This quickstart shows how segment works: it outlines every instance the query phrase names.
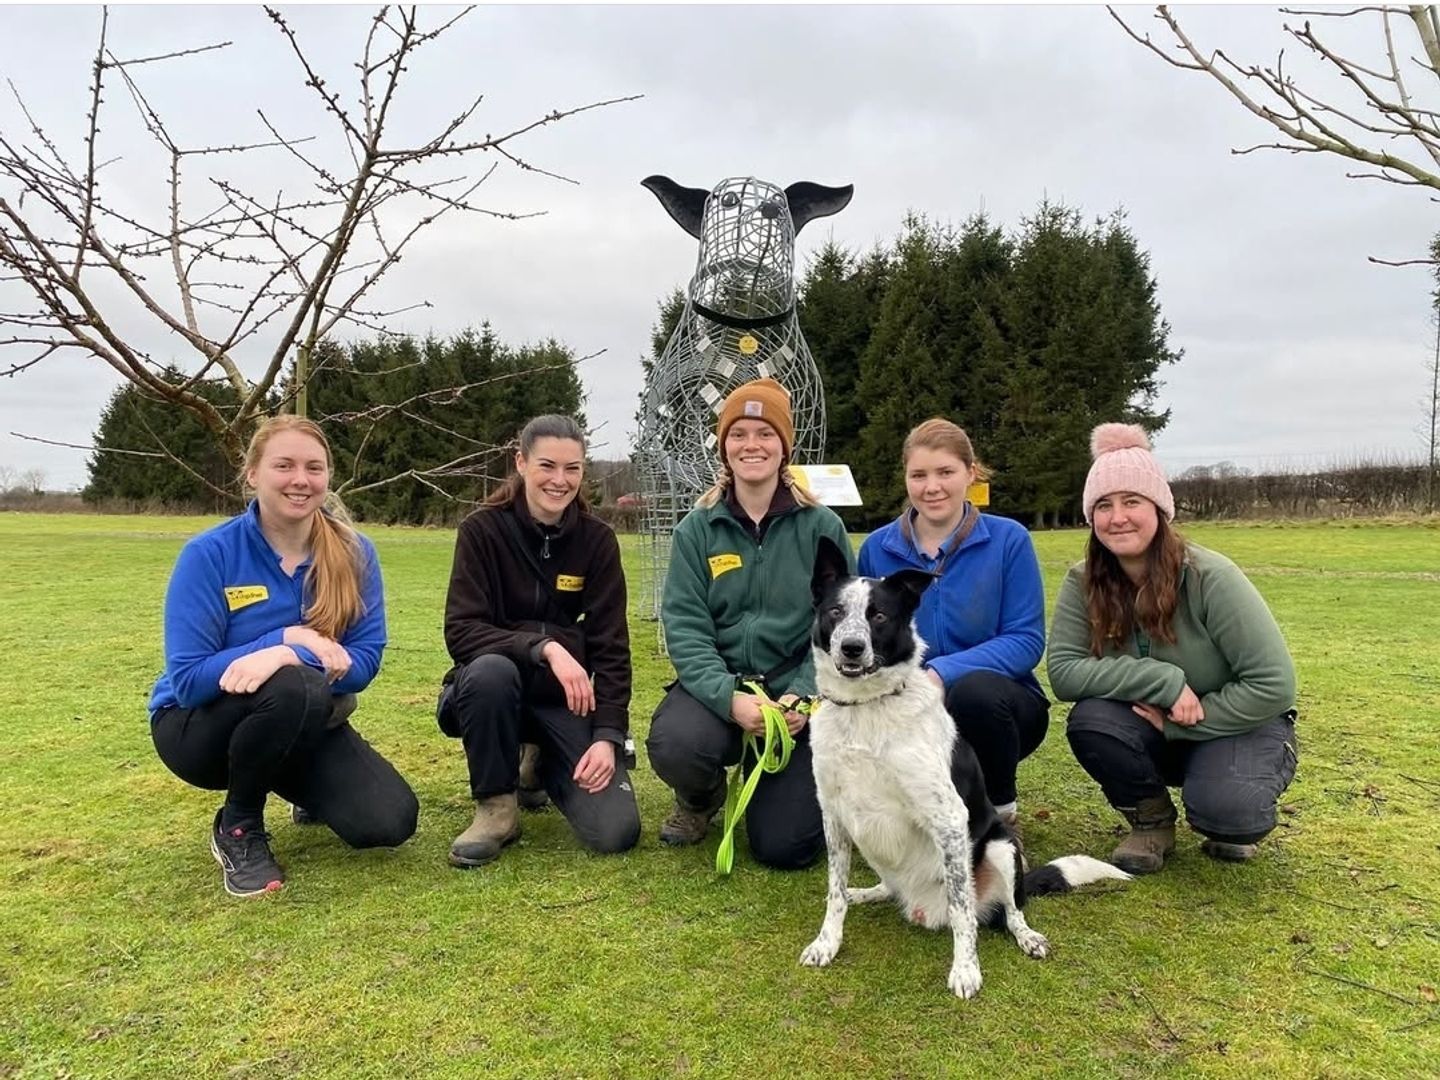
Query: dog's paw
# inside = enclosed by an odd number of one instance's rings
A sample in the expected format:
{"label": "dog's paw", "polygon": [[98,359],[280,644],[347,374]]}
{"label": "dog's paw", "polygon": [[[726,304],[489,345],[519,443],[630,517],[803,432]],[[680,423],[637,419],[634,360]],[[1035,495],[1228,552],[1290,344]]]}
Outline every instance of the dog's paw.
{"label": "dog's paw", "polygon": [[1049,943],[1044,935],[1036,931],[1028,929],[1016,936],[1016,941],[1022,951],[1027,955],[1036,959],[1043,959],[1048,955]]}
{"label": "dog's paw", "polygon": [[838,945],[822,935],[810,943],[802,952],[799,963],[804,966],[817,967],[829,966],[838,951]]}
{"label": "dog's paw", "polygon": [[972,998],[979,992],[982,982],[982,978],[978,963],[972,961],[964,963],[957,963],[952,966],[948,979],[948,985],[951,991],[957,996],[964,999]]}

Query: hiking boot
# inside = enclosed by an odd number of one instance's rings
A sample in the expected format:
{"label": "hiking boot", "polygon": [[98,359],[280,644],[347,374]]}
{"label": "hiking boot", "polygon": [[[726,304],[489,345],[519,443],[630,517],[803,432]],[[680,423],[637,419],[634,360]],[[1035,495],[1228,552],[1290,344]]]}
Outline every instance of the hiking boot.
{"label": "hiking boot", "polygon": [[1201,850],[1209,856],[1220,861],[1235,862],[1245,862],[1254,858],[1258,850],[1258,844],[1254,843],[1239,844],[1207,839],[1201,842]]}
{"label": "hiking boot", "polygon": [[670,846],[688,846],[701,842],[708,832],[711,820],[724,805],[726,789],[722,783],[717,797],[710,799],[706,809],[698,810],[690,808],[677,795],[673,809],[662,825],[659,834],[660,842]]}
{"label": "hiking boot", "polygon": [[223,882],[226,892],[235,897],[252,897],[275,891],[282,887],[285,875],[271,853],[268,843],[269,835],[262,828],[239,826],[227,830],[220,827],[221,812],[217,811],[211,835],[211,852],[223,870]]}
{"label": "hiking boot", "polygon": [[298,826],[309,826],[322,824],[321,820],[304,807],[298,804],[291,804],[291,814],[292,822]]}
{"label": "hiking boot", "polygon": [[1168,793],[1160,796],[1140,800],[1134,808],[1115,807],[1131,825],[1132,831],[1112,852],[1111,862],[1120,869],[1135,875],[1154,873],[1162,869],[1165,858],[1175,850],[1175,833],[1176,811]]}
{"label": "hiking boot", "polygon": [[518,790],[517,794],[519,806],[526,810],[541,810],[549,803],[549,797],[538,778],[539,746],[533,743],[522,743],[520,749]]}
{"label": "hiking boot", "polygon": [[477,801],[473,823],[453,841],[449,854],[450,865],[460,868],[472,868],[481,866],[498,858],[503,848],[521,836],[517,797],[514,791]]}

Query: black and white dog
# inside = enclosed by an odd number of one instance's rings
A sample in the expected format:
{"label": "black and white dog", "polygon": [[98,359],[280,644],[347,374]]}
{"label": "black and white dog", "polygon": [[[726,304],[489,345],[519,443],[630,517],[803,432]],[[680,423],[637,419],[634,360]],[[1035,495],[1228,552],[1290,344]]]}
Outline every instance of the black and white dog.
{"label": "black and white dog", "polygon": [[[1040,959],[1048,953],[1047,938],[1028,926],[1022,911],[1027,893],[1064,891],[1105,878],[1129,880],[1128,873],[1086,856],[1067,856],[1024,874],[1019,846],[988,800],[976,754],[956,734],[939,689],[920,667],[924,647],[912,619],[932,575],[908,569],[879,580],[849,576],[843,555],[833,543],[822,538],[812,581],[816,612],[812,641],[821,706],[811,719],[813,763],[828,850],[829,878],[826,911],[820,932],[801,954],[802,965],[828,966],[840,947],[847,904],[894,900],[909,921],[930,929],[951,927],[954,949],[948,987],[963,999],[977,994],[982,982],[976,947],[977,925],[1002,923],[1027,955]],[[880,878],[879,885],[855,890],[848,887],[852,842]]]}

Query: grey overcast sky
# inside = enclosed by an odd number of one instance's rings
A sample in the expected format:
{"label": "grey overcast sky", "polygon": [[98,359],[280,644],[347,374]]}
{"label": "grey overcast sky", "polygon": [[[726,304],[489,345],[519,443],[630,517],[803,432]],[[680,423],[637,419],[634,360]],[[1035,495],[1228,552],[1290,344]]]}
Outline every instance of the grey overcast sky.
{"label": "grey overcast sky", "polygon": [[[1366,257],[1420,257],[1436,229],[1435,205],[1414,188],[1345,178],[1347,163],[1320,155],[1230,154],[1275,136],[1204,76],[1172,69],[1128,39],[1100,6],[508,7],[479,8],[415,62],[401,105],[398,134],[432,132],[479,91],[486,95],[474,129],[497,133],[550,109],[634,93],[644,100],[583,115],[529,136],[516,150],[539,166],[579,180],[578,187],[509,169],[488,185],[487,206],[548,213],[523,222],[443,221],[391,276],[384,300],[433,302],[402,328],[446,334],[488,318],[507,343],[557,336],[581,354],[607,350],[582,368],[599,457],[624,456],[657,299],[690,276],[696,248],[638,182],[653,172],[705,189],[727,175],[856,185],[852,205],[800,235],[801,261],[828,238],[860,250],[894,237],[908,209],[957,223],[979,209],[1011,229],[1046,196],[1096,216],[1122,206],[1158,280],[1161,305],[1184,360],[1163,371],[1162,403],[1174,412],[1156,447],[1170,470],[1227,459],[1245,467],[1318,465],[1358,457],[1418,457],[1426,361],[1434,346],[1425,269],[1376,267]],[[230,40],[222,52],[136,70],[176,137],[192,145],[264,138],[255,109],[262,106],[296,134],[329,130],[294,62],[259,6],[111,8],[110,45],[123,58]],[[118,377],[98,361],[62,354],[0,385],[0,466],[43,469],[51,489],[84,485],[86,454],[13,439],[11,431],[85,444]],[[99,17],[98,7],[0,7],[0,70],[75,162]],[[110,91],[102,151],[123,158],[106,173],[109,198],[147,216],[163,212],[164,172],[119,88]],[[1182,23],[1203,46],[1222,46],[1238,60],[1272,62],[1285,40],[1276,8],[1181,7]],[[371,8],[331,6],[285,9],[331,86],[348,88]],[[301,191],[306,178],[280,155],[216,169],[262,188]],[[1373,64],[1380,58],[1378,23],[1325,29]],[[162,358],[174,346],[137,320],[135,339]],[[22,135],[21,118],[8,92],[0,105],[0,130]],[[1153,26],[1147,8],[1124,8],[1133,25]],[[1292,46],[1285,55],[1302,81],[1307,70]],[[0,283],[0,310],[14,310],[14,293]],[[454,9],[428,9],[434,23]]]}

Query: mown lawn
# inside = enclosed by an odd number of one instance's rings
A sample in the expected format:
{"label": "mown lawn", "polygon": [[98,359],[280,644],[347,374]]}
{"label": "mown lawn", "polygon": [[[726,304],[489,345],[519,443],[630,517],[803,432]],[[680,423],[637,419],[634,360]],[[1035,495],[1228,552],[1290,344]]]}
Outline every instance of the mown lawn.
{"label": "mown lawn", "polygon": [[[579,851],[554,810],[525,817],[525,835],[494,867],[462,874],[444,863],[449,840],[469,819],[462,753],[433,724],[433,692],[447,666],[439,632],[453,533],[418,529],[373,529],[387,579],[392,646],[356,724],[412,781],[423,805],[417,837],[396,851],[350,852],[324,829],[299,830],[272,807],[275,850],[291,876],[278,896],[246,903],[221,892],[205,835],[217,796],[188,788],[158,764],[143,705],[160,661],[160,607],[169,567],[202,519],[0,515],[0,1076],[1434,1076],[1440,1070],[1440,524],[1191,527],[1193,537],[1246,566],[1273,607],[1295,653],[1301,684],[1301,771],[1261,859],[1246,867],[1217,865],[1200,854],[1192,833],[1165,873],[1124,888],[1039,899],[1029,913],[1054,950],[1045,962],[1027,960],[1003,933],[985,932],[980,947],[985,986],[976,1001],[961,1002],[945,991],[949,938],[910,927],[884,907],[854,909],[835,965],[802,969],[796,957],[818,928],[823,906],[824,866],[788,876],[758,870],[742,852],[730,879],[712,872],[718,833],[703,849],[663,850],[655,837],[668,803],[663,786],[643,765],[643,736],[669,666],[653,654],[653,625],[638,624],[633,726],[642,744],[637,790],[646,824],[639,848],[624,857],[596,858]],[[1107,854],[1118,821],[1071,758],[1057,708],[1046,744],[1021,770],[1022,818],[1031,855]],[[1049,593],[1083,545],[1076,531],[1037,535]]]}

